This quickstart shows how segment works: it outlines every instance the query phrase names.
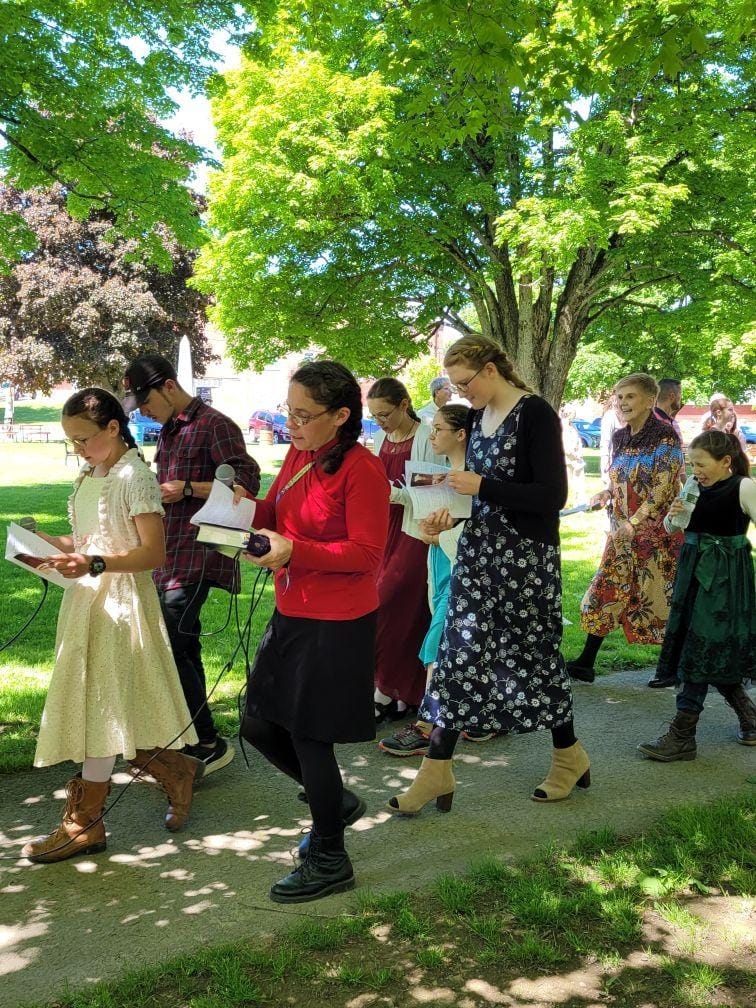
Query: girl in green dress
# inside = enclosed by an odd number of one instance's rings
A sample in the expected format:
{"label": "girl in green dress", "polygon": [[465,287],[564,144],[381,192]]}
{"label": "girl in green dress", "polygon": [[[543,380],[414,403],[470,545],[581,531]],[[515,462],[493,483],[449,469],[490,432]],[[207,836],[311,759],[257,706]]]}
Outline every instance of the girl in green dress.
{"label": "girl in green dress", "polygon": [[[756,483],[749,477],[750,465],[736,437],[720,430],[710,430],[696,437],[690,445],[689,458],[701,491],[687,529],[678,562],[671,609],[656,676],[677,678],[681,688],[676,699],[677,712],[666,734],[654,742],[638,745],[639,751],[648,758],[666,762],[696,758],[695,730],[709,686],[713,684],[739,716],[738,743],[756,746],[756,708],[744,688],[744,681],[756,678],[756,604],[751,546],[746,534],[750,520],[756,522]],[[677,514],[684,506],[678,497],[669,510]]]}

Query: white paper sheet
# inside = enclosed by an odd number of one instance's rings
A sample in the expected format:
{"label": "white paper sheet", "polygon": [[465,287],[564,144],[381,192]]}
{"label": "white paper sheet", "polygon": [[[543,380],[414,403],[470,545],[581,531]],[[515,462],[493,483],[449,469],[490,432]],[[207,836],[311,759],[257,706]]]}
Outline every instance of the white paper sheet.
{"label": "white paper sheet", "polygon": [[210,495],[204,505],[189,521],[194,525],[210,525],[227,528],[247,530],[252,526],[255,510],[255,502],[247,498],[241,499],[237,505],[233,505],[234,494],[231,488],[215,479],[212,484]]}
{"label": "white paper sheet", "polygon": [[5,558],[19,567],[65,589],[76,581],[67,579],[53,568],[37,567],[25,560],[18,558],[24,556],[32,558],[41,559],[60,553],[43,538],[13,522],[8,525]]}
{"label": "white paper sheet", "polygon": [[[442,478],[450,471],[449,467],[427,462],[406,462],[405,467],[405,488],[412,506],[412,515],[415,520],[424,519],[434,511],[444,508],[448,510],[453,518],[466,518],[471,515],[472,499],[471,495],[462,495],[453,490]],[[425,476],[435,482],[421,486]]]}

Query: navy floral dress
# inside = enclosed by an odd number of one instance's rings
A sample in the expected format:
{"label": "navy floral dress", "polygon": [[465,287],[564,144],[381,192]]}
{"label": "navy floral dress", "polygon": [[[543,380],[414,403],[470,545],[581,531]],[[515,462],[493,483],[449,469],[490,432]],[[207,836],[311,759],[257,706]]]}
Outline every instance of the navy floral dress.
{"label": "navy floral dress", "polygon": [[[560,559],[559,547],[524,538],[510,525],[505,508],[474,496],[471,515],[461,535],[452,574],[449,604],[436,666],[420,710],[420,717],[442,727],[459,730],[468,727],[506,733],[522,733],[559,726],[572,718],[572,691],[560,652],[562,632]],[[491,437],[484,436],[477,416],[470,437],[466,465],[473,472],[502,481],[513,481],[518,427],[524,398],[520,400]]]}

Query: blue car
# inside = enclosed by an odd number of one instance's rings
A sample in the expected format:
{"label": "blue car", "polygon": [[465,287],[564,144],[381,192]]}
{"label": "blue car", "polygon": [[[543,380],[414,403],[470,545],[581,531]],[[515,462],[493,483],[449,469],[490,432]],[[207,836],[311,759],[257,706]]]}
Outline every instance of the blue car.
{"label": "blue car", "polygon": [[362,440],[364,444],[372,443],[374,441],[376,432],[380,429],[377,423],[373,418],[363,416],[361,423],[362,423]]}
{"label": "blue car", "polygon": [[129,428],[134,437],[137,444],[153,444],[157,442],[158,436],[161,429],[162,425],[154,420],[145,416],[138,410],[134,410],[129,415]]}
{"label": "blue car", "polygon": [[738,421],[738,427],[742,432],[748,444],[756,444],[756,421],[748,421],[744,422]]}
{"label": "blue car", "polygon": [[570,421],[573,426],[577,431],[584,447],[591,448],[597,448],[600,446],[601,432],[601,424],[599,418],[592,421],[578,419],[574,419]]}

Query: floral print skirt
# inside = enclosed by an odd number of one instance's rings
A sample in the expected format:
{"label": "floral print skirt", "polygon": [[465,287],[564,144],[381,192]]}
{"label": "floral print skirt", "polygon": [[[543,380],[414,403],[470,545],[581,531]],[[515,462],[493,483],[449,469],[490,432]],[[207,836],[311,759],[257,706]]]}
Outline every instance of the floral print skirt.
{"label": "floral print skirt", "polygon": [[452,575],[450,599],[436,667],[419,713],[422,718],[443,727],[460,730],[467,727],[505,733],[521,733],[562,725],[573,717],[570,683],[560,651],[562,630],[560,559],[558,547],[522,538],[510,527],[502,510],[482,503],[461,536]]}

